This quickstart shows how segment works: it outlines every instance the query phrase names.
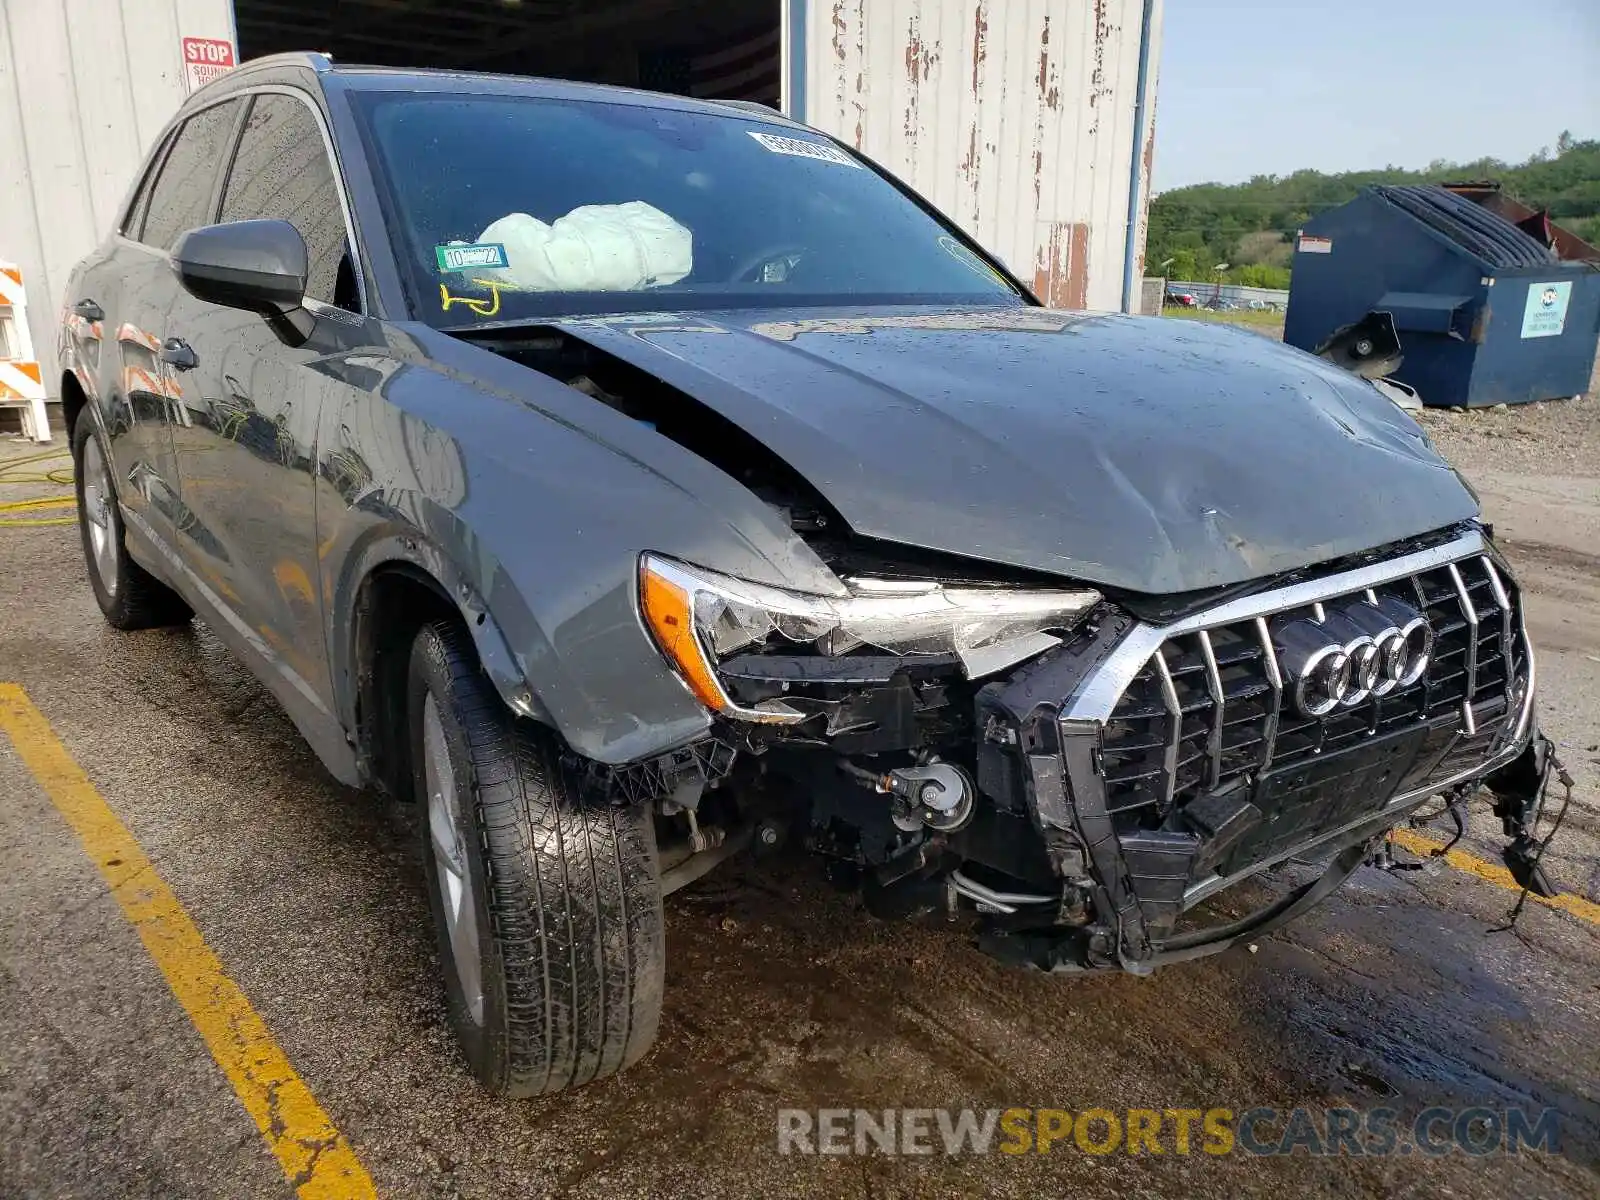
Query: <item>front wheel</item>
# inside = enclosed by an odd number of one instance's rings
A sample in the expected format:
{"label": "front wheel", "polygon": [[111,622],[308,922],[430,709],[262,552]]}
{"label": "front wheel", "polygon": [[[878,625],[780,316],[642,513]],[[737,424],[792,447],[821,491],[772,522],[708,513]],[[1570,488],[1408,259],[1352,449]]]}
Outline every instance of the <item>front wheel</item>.
{"label": "front wheel", "polygon": [[73,441],[79,526],[88,576],[99,607],[109,624],[123,631],[187,623],[194,612],[178,594],[133,561],[126,550],[123,524],[108,457],[87,406],[78,416],[73,432]]}
{"label": "front wheel", "polygon": [[663,913],[652,813],[645,808],[586,801],[580,794],[558,738],[542,726],[512,717],[482,674],[465,631],[453,623],[437,623],[419,632],[410,659],[408,699],[414,790],[420,809],[424,862],[452,1024],[473,1073],[489,1091],[511,1097],[555,1092],[615,1073],[638,1060],[656,1038],[664,983]]}

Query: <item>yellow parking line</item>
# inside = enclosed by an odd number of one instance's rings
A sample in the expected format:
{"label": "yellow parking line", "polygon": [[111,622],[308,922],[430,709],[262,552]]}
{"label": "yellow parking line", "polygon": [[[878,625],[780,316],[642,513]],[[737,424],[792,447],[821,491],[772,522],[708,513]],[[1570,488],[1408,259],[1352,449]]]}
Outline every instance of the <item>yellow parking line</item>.
{"label": "yellow parking line", "polygon": [[[1520,892],[1522,887],[1507,868],[1486,861],[1459,849],[1451,849],[1443,855],[1447,864],[1507,891]],[[1589,924],[1600,926],[1600,905],[1574,894],[1562,893],[1554,897],[1546,897],[1530,892],[1529,899],[1544,906],[1566,912]],[[1420,856],[1429,856],[1443,847],[1442,843],[1405,828],[1396,828],[1389,834],[1393,842]]]}
{"label": "yellow parking line", "polygon": [[200,932],[136,842],[53,733],[51,727],[20,686],[0,682],[0,724],[26,766],[73,829],[189,1017],[302,1200],[352,1200],[376,1195],[374,1185],[352,1148],[314,1098],[239,987],[228,976]]}

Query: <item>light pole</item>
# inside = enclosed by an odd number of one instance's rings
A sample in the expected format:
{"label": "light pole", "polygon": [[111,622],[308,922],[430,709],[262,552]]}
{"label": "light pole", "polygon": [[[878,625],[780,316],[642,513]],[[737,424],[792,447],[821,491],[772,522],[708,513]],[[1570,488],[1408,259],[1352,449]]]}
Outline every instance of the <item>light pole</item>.
{"label": "light pole", "polygon": [[1226,262],[1218,262],[1214,267],[1215,282],[1213,300],[1213,306],[1220,306],[1220,292],[1223,273],[1229,268],[1230,264]]}

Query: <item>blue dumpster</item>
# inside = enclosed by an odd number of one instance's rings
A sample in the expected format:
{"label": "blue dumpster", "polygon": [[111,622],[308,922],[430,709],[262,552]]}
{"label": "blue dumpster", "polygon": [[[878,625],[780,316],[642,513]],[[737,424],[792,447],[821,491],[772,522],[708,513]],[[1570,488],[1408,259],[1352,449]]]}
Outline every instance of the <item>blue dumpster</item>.
{"label": "blue dumpster", "polygon": [[1537,240],[1503,218],[1443,188],[1432,186],[1379,186],[1308,221],[1297,237],[1284,338],[1287,343],[1316,353],[1336,334],[1374,313],[1391,317],[1403,357],[1392,376],[1416,389],[1426,405],[1472,407],[1570,397],[1588,390],[1600,335],[1600,272],[1593,264],[1561,260]]}

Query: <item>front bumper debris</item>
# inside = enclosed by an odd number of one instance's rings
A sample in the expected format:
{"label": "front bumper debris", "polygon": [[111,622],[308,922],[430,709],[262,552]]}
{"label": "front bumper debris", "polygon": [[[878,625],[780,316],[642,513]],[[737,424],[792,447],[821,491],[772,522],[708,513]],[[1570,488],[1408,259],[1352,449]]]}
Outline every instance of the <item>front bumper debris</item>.
{"label": "front bumper debris", "polygon": [[1541,733],[1535,732],[1522,754],[1487,778],[1485,782],[1495,796],[1495,814],[1501,818],[1503,831],[1509,841],[1502,854],[1513,876],[1524,889],[1546,897],[1553,897],[1558,891],[1542,869],[1541,860],[1546,844],[1538,841],[1536,835],[1551,780],[1556,779],[1565,786],[1568,802],[1575,782],[1555,755],[1553,744]]}
{"label": "front bumper debris", "polygon": [[[1214,953],[1290,920],[1334,890],[1364,859],[1378,838],[1432,797],[1487,781],[1505,789],[1498,807],[1510,836],[1529,838],[1548,768],[1533,717],[1534,665],[1510,576],[1476,530],[1424,551],[1233,602],[1165,627],[1153,627],[1109,610],[1069,642],[978,693],[978,786],[1003,814],[1027,818],[1042,839],[1067,910],[1088,914],[1075,927],[992,929],[983,946],[1003,958],[1052,970],[1122,969],[1142,974],[1167,963]],[[1319,719],[1306,719],[1288,707],[1266,622],[1316,613],[1349,597],[1403,594],[1427,613],[1439,641],[1435,662],[1416,684]],[[1272,865],[1308,857],[1332,859],[1322,877],[1242,921],[1189,933],[1179,923],[1198,902]]]}

